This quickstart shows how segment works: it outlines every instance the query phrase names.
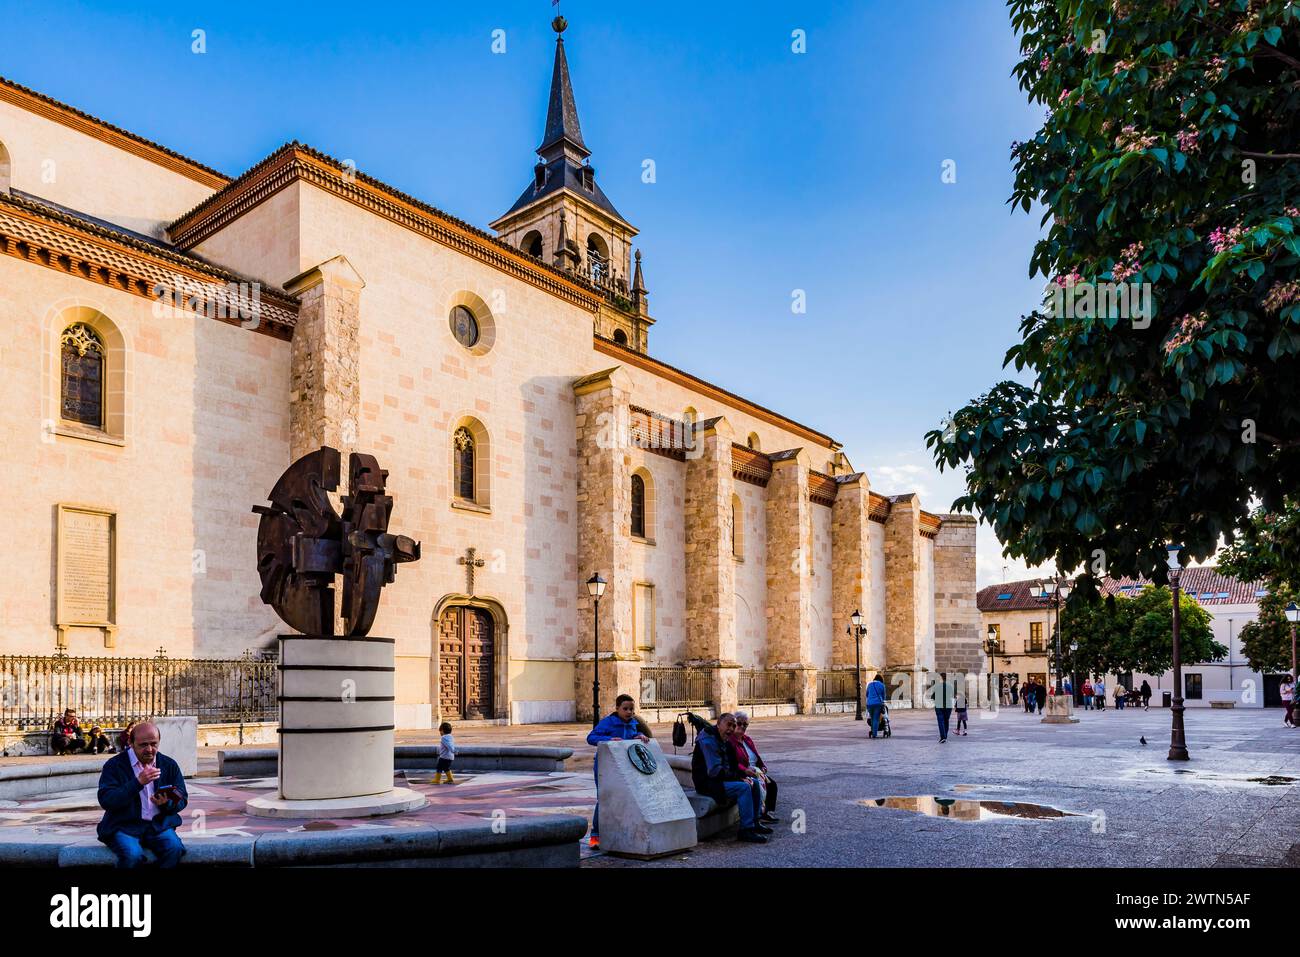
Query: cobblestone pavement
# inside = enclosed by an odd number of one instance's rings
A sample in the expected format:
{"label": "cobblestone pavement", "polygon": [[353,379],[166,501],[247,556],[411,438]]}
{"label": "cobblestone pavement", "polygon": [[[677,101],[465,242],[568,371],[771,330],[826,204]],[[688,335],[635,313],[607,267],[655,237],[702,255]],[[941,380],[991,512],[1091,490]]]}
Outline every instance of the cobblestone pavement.
{"label": "cobblestone pavement", "polygon": [[[969,735],[938,744],[933,712],[895,711],[892,738],[871,740],[851,715],[755,719],[750,730],[780,785],[780,823],[767,846],[743,845],[724,838],[661,861],[638,863],[584,850],[584,867],[1021,865],[1195,867],[1300,865],[1300,732],[1283,728],[1280,710],[1196,710],[1186,713],[1191,762],[1168,762],[1169,711],[1081,712],[1078,725],[1047,725],[1019,711],[971,715]],[[448,825],[502,810],[509,816],[555,813],[588,814],[594,798],[586,725],[463,726],[455,732],[459,744],[567,745],[575,752],[564,773],[460,773],[453,788],[426,786],[424,774],[396,780],[430,794],[434,806],[403,818],[411,823]],[[92,790],[0,806],[0,827],[5,838],[67,841],[99,819]],[[215,748],[204,748],[192,809],[207,809],[209,828],[278,829],[330,826],[288,821],[255,821],[240,814],[242,801],[271,783],[215,778]],[[960,800],[942,817],[876,806],[875,799],[918,796]],[[433,743],[437,732],[400,732],[399,744]],[[1004,817],[1034,812],[1034,805],[1057,809],[1070,816]],[[655,727],[657,740],[671,753],[668,725]],[[397,818],[337,826],[402,826]],[[916,805],[941,813],[945,805],[923,800]]]}
{"label": "cobblestone pavement", "polygon": [[[1029,862],[1050,866],[1124,866],[1187,867],[1300,865],[1300,783],[1278,782],[1278,778],[1300,779],[1300,732],[1282,727],[1281,711],[1189,710],[1186,720],[1191,762],[1168,762],[1169,711],[1082,712],[1078,725],[1047,725],[1017,710],[981,718],[972,711],[969,735],[938,744],[934,713],[896,711],[893,738],[868,740],[863,726],[846,717],[755,720],[750,730],[780,786],[780,821],[767,846],[744,845],[728,840],[706,843],[683,855],[644,865],[599,854],[584,866],[1022,866]],[[966,820],[877,807],[872,799],[916,795],[986,801],[993,812],[1003,811],[1002,802],[1047,805],[1079,816]]]}

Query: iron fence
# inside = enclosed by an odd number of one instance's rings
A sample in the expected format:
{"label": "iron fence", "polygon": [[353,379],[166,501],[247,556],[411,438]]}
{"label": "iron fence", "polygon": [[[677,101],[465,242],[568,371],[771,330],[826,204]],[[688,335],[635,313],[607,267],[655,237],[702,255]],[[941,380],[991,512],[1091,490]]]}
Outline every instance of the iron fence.
{"label": "iron fence", "polygon": [[247,652],[239,659],[171,659],[160,649],[155,658],[43,656],[0,656],[0,728],[24,731],[47,730],[66,708],[74,708],[82,726],[121,727],[133,719],[194,714],[200,724],[271,721],[277,719],[277,660]]}
{"label": "iron fence", "polygon": [[738,693],[739,704],[781,704],[795,702],[797,697],[797,673],[789,670],[741,670],[739,678]]}
{"label": "iron fence", "polygon": [[847,670],[834,670],[830,671],[819,671],[817,675],[817,701],[855,701],[858,686],[855,681],[856,672]]}
{"label": "iron fence", "polygon": [[711,671],[705,668],[665,667],[643,667],[641,671],[641,686],[639,706],[648,708],[706,707],[711,698]]}

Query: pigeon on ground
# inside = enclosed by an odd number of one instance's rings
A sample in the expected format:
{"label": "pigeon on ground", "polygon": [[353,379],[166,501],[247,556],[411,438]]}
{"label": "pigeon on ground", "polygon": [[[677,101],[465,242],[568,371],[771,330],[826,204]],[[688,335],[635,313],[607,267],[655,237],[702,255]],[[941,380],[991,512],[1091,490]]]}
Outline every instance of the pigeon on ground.
{"label": "pigeon on ground", "polygon": [[1147,742],[1144,736],[1140,736],[1140,743],[1145,746]]}

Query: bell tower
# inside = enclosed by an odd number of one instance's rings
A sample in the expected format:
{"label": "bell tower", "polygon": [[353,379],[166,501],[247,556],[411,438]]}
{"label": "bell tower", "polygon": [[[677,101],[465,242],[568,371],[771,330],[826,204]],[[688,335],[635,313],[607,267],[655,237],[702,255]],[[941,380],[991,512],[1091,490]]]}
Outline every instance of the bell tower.
{"label": "bell tower", "polygon": [[611,308],[602,308],[596,332],[640,352],[646,351],[646,334],[650,323],[638,250],[633,258],[632,240],[639,232],[620,214],[597,183],[595,170],[590,163],[591,153],[583,139],[570,77],[563,34],[569,25],[563,16],[556,16],[551,25],[556,34],[556,46],[545,130],[530,184],[506,213],[490,224],[500,238],[549,265],[570,272],[604,292]]}

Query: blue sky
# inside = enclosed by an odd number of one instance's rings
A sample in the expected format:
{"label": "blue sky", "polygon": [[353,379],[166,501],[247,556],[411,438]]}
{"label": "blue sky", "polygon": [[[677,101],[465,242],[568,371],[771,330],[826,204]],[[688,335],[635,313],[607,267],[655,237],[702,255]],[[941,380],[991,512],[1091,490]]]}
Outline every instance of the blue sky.
{"label": "blue sky", "polygon": [[[926,509],[945,512],[961,489],[960,477],[935,471],[921,437],[945,415],[1002,378],[1001,359],[1043,286],[1026,273],[1039,215],[1011,214],[1009,142],[1030,137],[1040,121],[1010,76],[1018,48],[1001,0],[632,5],[563,0],[567,49],[583,130],[601,186],[638,229],[653,316],[651,354],[837,437],[881,493],[919,489]],[[0,38],[0,73],[233,175],[292,138],[303,141],[481,227],[506,210],[527,183],[543,124],[554,47],[549,0],[464,5],[319,3],[77,3],[13,5]],[[999,579],[1005,560],[986,529],[980,541],[980,585]],[[805,290],[807,313],[791,312],[792,293]],[[806,53],[791,51],[793,30],[806,31]],[[945,159],[956,163],[956,183],[940,181]],[[506,53],[492,53],[494,30],[505,30]],[[655,162],[656,183],[641,182],[645,159]],[[206,53],[191,52],[196,29],[205,31]]]}

